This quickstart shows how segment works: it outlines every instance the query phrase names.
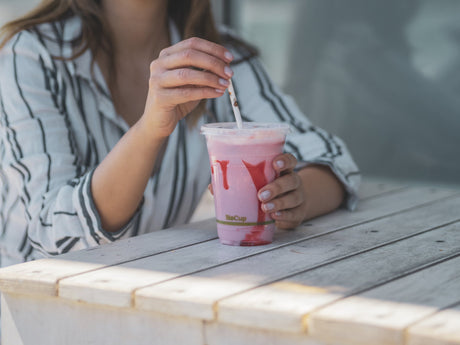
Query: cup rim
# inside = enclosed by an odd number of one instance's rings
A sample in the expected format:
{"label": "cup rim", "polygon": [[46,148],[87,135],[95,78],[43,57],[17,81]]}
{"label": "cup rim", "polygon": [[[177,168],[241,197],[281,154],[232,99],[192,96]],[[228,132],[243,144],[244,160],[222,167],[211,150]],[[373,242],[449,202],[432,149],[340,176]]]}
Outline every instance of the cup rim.
{"label": "cup rim", "polygon": [[[252,135],[256,132],[264,131],[269,132],[275,131],[279,134],[285,135],[291,132],[291,128],[289,124],[280,122],[275,122],[271,123],[265,122],[243,122],[243,129],[238,129],[235,122],[217,122],[215,123],[210,123],[202,125],[200,130],[202,135]],[[244,127],[245,125],[249,127]]]}

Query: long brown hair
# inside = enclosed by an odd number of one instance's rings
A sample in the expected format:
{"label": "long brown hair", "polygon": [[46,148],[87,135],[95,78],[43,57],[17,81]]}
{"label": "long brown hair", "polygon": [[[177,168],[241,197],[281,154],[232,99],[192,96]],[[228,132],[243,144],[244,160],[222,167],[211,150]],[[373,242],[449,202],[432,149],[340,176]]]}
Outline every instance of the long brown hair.
{"label": "long brown hair", "polygon": [[[16,34],[23,30],[33,29],[40,24],[59,21],[78,15],[82,21],[82,32],[70,42],[74,48],[74,53],[69,59],[75,59],[90,48],[94,58],[100,49],[104,52],[109,59],[109,65],[112,73],[115,67],[113,42],[102,9],[101,0],[43,0],[38,6],[26,15],[10,22],[3,26],[0,31],[0,49]],[[184,39],[196,36],[218,43],[221,41],[220,36],[215,24],[209,0],[169,0],[168,5],[168,14],[178,27],[180,35]],[[206,108],[204,99],[187,118],[190,123],[195,124]],[[59,59],[64,57],[54,57]]]}

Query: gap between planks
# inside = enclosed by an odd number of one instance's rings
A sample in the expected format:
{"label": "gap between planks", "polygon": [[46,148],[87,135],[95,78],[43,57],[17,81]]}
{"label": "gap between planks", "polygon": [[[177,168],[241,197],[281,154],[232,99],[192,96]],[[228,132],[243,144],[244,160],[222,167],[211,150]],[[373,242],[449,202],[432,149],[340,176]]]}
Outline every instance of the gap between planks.
{"label": "gap between planks", "polygon": [[[377,198],[391,194],[398,193],[408,189],[407,186],[396,184],[389,182],[373,182],[375,181],[367,182],[365,181],[361,184],[362,188],[373,188],[373,184],[378,186],[370,192],[365,192],[365,195],[359,199],[365,201],[372,198]],[[216,237],[181,246],[163,250],[163,251],[151,254],[147,254],[136,258],[130,259],[99,267],[91,270],[62,277],[57,279],[56,284],[56,295],[59,295],[59,282],[62,280],[83,274],[126,263],[153,256],[162,254],[180,249],[215,240],[217,236]],[[359,225],[365,222],[353,224],[349,226]],[[196,223],[201,223],[207,220],[201,220]],[[344,227],[334,231],[345,229],[348,227]],[[268,250],[279,248],[275,247]],[[168,229],[164,230],[168,232]],[[187,224],[181,225],[186,226]],[[421,204],[422,206],[426,204]],[[289,244],[296,243],[293,242]],[[284,245],[279,246],[283,247]]]}
{"label": "gap between planks", "polygon": [[[356,226],[361,225],[378,220],[401,213],[429,205],[435,203],[454,198],[458,193],[448,195],[446,190],[439,190],[443,193],[447,194],[447,196],[434,196],[436,199],[413,206],[407,207],[403,210],[399,209],[399,211],[387,213],[386,215],[363,220],[355,220],[351,219],[351,224],[339,227],[333,230],[299,239],[275,246],[237,257],[234,259],[204,267],[202,268],[181,273],[173,277],[164,279],[152,283],[139,285],[125,292],[129,294],[129,304],[126,300],[123,304],[127,303],[131,306],[135,306],[135,297],[134,297],[138,290],[165,282],[192,274],[194,274],[234,262],[281,248],[294,244],[323,236]],[[415,194],[415,195],[430,192],[431,194],[431,189],[426,188],[410,190],[406,193],[405,198],[407,199],[409,195]],[[77,298],[66,295],[60,297],[69,298]],[[72,285],[68,285],[67,289],[70,288],[75,289],[78,285],[72,288]],[[76,276],[84,275],[85,273],[77,274]],[[404,201],[404,203],[411,203],[411,201]],[[369,217],[365,212],[365,218]],[[321,229],[321,221],[319,226]],[[77,289],[84,288],[82,286]],[[74,295],[73,291],[70,295]],[[94,303],[98,303],[94,299]]]}
{"label": "gap between planks", "polygon": [[404,331],[404,340],[406,345],[445,345],[460,344],[460,301],[435,312],[408,326]]}
{"label": "gap between planks", "polygon": [[159,255],[173,251],[182,249],[193,246],[199,244],[204,243],[215,240],[217,238],[213,238],[201,241],[165,250],[148,255],[144,255],[138,258],[126,260],[127,261],[118,262],[89,270],[87,271],[74,274],[58,278],[55,283],[56,296],[59,296],[59,284],[61,280],[70,278],[75,277],[79,275],[88,273],[93,272],[107,268],[134,261],[154,256]]}
{"label": "gap between planks", "polygon": [[[404,336],[408,327],[423,321],[426,316],[431,316],[439,310],[458,303],[460,297],[458,293],[460,285],[460,277],[455,274],[459,263],[460,252],[451,258],[417,271],[412,274],[360,294],[336,302],[328,307],[320,308],[316,313],[312,313],[312,328],[310,334],[321,341],[332,342],[339,342],[346,344],[380,343],[391,344],[406,344],[407,340]],[[442,342],[442,344],[454,344],[447,342]],[[433,340],[437,344],[441,344],[437,340]]]}
{"label": "gap between planks", "polygon": [[[345,255],[333,259],[308,268],[268,282],[228,295],[215,301],[213,305],[214,315],[214,320],[218,321],[219,303],[222,301],[241,294],[288,279],[307,272],[347,259],[399,242],[405,240],[442,228],[455,224],[460,222],[460,217],[459,219],[412,234],[382,243],[378,245]],[[360,294],[417,272],[455,258],[460,256],[460,253],[455,253],[443,258],[437,259],[433,261],[385,280],[382,280],[371,286],[355,291],[329,303],[323,305],[310,311],[309,313],[302,316],[302,327],[305,332],[308,327],[308,318],[310,314],[337,302],[345,298]]]}
{"label": "gap between planks", "polygon": [[[390,217],[433,204],[458,197],[460,193],[458,193],[453,195],[421,204],[388,214],[371,219],[359,222],[322,233],[295,240],[290,242],[275,246],[230,260],[204,268],[189,272],[158,282],[135,288],[131,293],[134,300],[137,290],[144,289],[144,288],[160,284],[189,275],[194,274],[242,260],[268,252],[295,244],[325,236],[344,230]],[[421,232],[401,237],[371,248],[360,251],[319,265],[318,267],[320,267],[345,258],[354,256],[386,245],[431,231],[460,221],[460,219],[456,219],[432,228],[426,229]],[[287,276],[278,280],[281,280],[291,276]],[[295,275],[303,272],[298,272],[291,275]],[[133,299],[131,305],[135,305],[134,301]]]}
{"label": "gap between planks", "polygon": [[[264,284],[262,282],[252,286],[248,289],[241,289],[235,293],[228,294],[220,298],[218,298],[214,301],[210,300],[207,302],[199,302],[211,306],[213,313],[216,309],[215,301],[219,302],[223,299],[233,295],[259,287],[277,280],[284,279],[292,275],[296,275],[300,272],[304,272],[331,262],[344,259],[348,256],[351,257],[358,255],[360,253],[364,253],[371,250],[381,247],[383,245],[387,245],[396,242],[401,241],[401,239],[409,238],[441,228],[450,224],[454,224],[459,221],[455,217],[452,221],[443,223],[440,225],[436,222],[429,227],[415,233],[404,236],[400,236],[396,239],[386,241],[370,247],[365,248],[359,251],[355,251],[353,255],[343,255],[337,258],[316,264],[308,268],[298,270],[293,273],[288,274],[281,277],[272,279]],[[175,280],[181,279],[179,277],[175,277],[172,279],[168,279],[168,281],[164,281],[150,284],[145,287],[148,288],[160,285],[164,285],[164,289],[174,289],[174,284],[168,284],[168,282],[171,283]],[[224,265],[215,265],[215,267],[209,267],[204,270],[200,270],[200,272],[214,269]],[[149,294],[148,292],[141,297],[144,301],[148,298]],[[153,294],[153,300],[157,300],[156,299],[157,294]],[[149,309],[159,311],[153,307],[146,307]],[[442,209],[444,206],[442,204],[437,207]],[[418,226],[423,229],[423,225],[421,224]],[[140,286],[135,290],[139,290],[142,288]],[[181,282],[183,284],[187,282],[187,280]],[[160,289],[156,292],[164,291]],[[195,274],[193,273],[189,273],[188,275]],[[211,318],[214,319],[215,315]],[[232,261],[238,261],[237,259]],[[179,282],[175,283],[179,285]],[[205,308],[204,306],[201,308]]]}

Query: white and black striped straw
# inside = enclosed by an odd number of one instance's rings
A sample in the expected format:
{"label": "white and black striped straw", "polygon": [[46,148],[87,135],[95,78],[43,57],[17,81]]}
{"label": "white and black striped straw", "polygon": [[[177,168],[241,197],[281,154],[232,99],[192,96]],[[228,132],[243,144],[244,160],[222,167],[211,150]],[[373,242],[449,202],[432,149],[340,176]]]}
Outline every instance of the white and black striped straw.
{"label": "white and black striped straw", "polygon": [[241,116],[235,92],[233,86],[231,78],[229,81],[228,93],[229,92],[230,101],[232,105],[233,111],[236,121],[238,129],[242,129],[243,125]]}

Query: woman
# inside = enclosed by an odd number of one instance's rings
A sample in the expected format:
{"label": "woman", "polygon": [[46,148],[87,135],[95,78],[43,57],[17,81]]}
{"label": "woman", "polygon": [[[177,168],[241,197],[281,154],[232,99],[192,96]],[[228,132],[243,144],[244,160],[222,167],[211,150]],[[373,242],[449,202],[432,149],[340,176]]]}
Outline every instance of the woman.
{"label": "woman", "polygon": [[[222,97],[232,76],[242,111],[246,121],[284,121],[290,123],[295,132],[287,141],[287,153],[275,158],[273,165],[281,176],[258,192],[264,211],[271,214],[279,228],[291,228],[310,218],[332,211],[345,201],[353,208],[359,174],[343,143],[338,139],[311,125],[290,99],[282,95],[269,79],[258,61],[243,44],[227,39],[220,45],[221,36],[214,27],[209,1],[124,0],[45,0],[32,13],[5,26],[5,42],[0,54],[0,94],[2,154],[2,266],[92,246],[187,222],[209,182],[208,159],[204,140],[199,133],[200,126],[207,121],[233,121],[228,97]],[[203,99],[209,99],[205,110]]]}

